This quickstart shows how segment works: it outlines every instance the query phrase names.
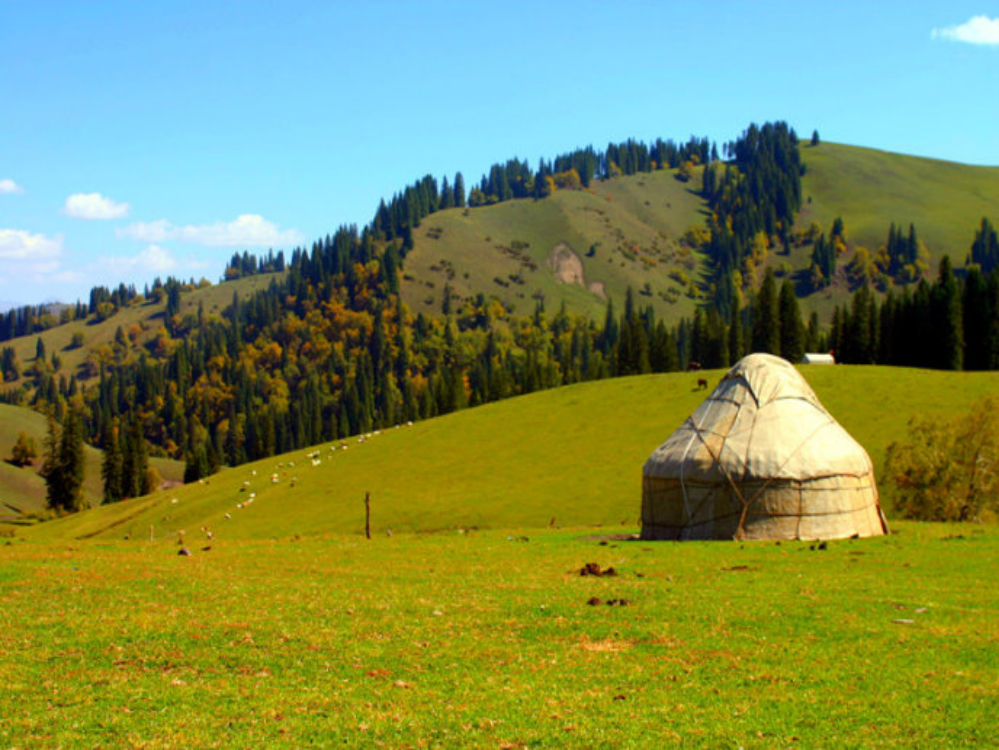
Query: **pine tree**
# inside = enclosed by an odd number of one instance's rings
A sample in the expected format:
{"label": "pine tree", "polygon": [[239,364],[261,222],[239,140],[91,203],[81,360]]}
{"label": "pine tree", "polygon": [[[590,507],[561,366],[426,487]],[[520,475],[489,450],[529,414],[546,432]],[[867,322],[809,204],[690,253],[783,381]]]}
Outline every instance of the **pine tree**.
{"label": "pine tree", "polygon": [[869,287],[866,283],[854,295],[852,301],[852,309],[844,332],[847,340],[843,343],[845,361],[855,364],[872,364],[874,360],[874,353],[876,349],[876,343],[872,338],[874,299]]}
{"label": "pine tree", "polygon": [[142,431],[141,424],[137,416],[133,416],[127,429],[123,431],[120,437],[120,442],[122,457],[122,493],[125,498],[137,497],[143,494],[146,473],[148,468],[148,453]]}
{"label": "pine tree", "polygon": [[808,324],[805,342],[805,350],[811,352],[817,352],[822,351],[821,341],[821,333],[819,319],[818,315],[816,311],[812,311]]}
{"label": "pine tree", "polygon": [[117,424],[113,424],[109,430],[104,443],[104,455],[102,463],[103,497],[104,503],[114,503],[123,499],[122,466],[122,455],[120,449]]}
{"label": "pine tree", "polygon": [[804,353],[804,328],[797,299],[792,282],[786,277],[782,283],[779,296],[780,346],[780,355],[785,359],[793,363],[800,362]]}
{"label": "pine tree", "polygon": [[944,255],[940,262],[938,280],[932,292],[932,318],[935,324],[935,334],[933,338],[937,348],[936,366],[942,369],[961,370],[963,366],[964,343],[963,336],[963,325],[961,317],[961,299],[949,256]]}
{"label": "pine tree", "polygon": [[976,233],[971,249],[970,256],[971,262],[980,266],[983,273],[988,274],[999,267],[999,235],[988,219],[983,217],[980,228]]}
{"label": "pine tree", "polygon": [[614,312],[613,299],[608,297],[605,313],[605,317],[604,324],[599,337],[599,349],[606,359],[614,350],[618,342],[619,334],[618,323]]}
{"label": "pine tree", "polygon": [[780,350],[780,325],[777,296],[772,269],[768,269],[756,299],[753,309],[752,347],[754,352],[760,352],[778,354]]}
{"label": "pine tree", "polygon": [[988,370],[989,348],[988,336],[995,311],[991,309],[991,301],[988,296],[988,284],[976,264],[967,269],[962,298],[963,335],[965,344],[964,368],[968,370]]}
{"label": "pine tree", "polygon": [[66,512],[76,512],[84,508],[83,483],[85,469],[83,431],[80,417],[75,409],[69,409],[66,414],[61,430],[55,427],[55,420],[50,420],[43,471],[47,487],[48,504],[50,508]]}

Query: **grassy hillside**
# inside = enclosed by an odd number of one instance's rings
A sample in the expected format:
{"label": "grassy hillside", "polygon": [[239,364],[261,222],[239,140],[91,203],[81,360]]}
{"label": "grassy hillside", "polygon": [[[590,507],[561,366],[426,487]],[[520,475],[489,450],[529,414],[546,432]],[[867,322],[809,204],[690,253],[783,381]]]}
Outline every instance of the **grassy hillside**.
{"label": "grassy hillside", "polygon": [[[41,538],[148,536],[151,525],[157,539],[209,525],[222,538],[267,538],[320,533],[362,533],[365,495],[369,491],[375,532],[433,530],[460,527],[545,527],[554,518],[558,525],[602,525],[633,530],[639,522],[641,468],[648,455],[706,398],[691,374],[667,374],[588,383],[501,402],[382,433],[363,443],[351,439],[348,449],[331,452],[329,444],[321,447],[321,464],[313,466],[305,450],[224,471],[201,485],[188,486],[43,525],[31,531]],[[880,471],[888,443],[904,436],[908,420],[915,415],[947,415],[962,411],[986,394],[999,391],[999,373],[955,373],[888,368],[839,366],[802,369],[829,411],[867,448]],[[723,373],[708,373],[712,382]]]}
{"label": "grassy hillside", "polygon": [[[152,340],[163,326],[164,302],[149,301],[125,307],[104,321],[97,321],[94,316],[55,327],[46,331],[0,343],[0,347],[12,347],[22,365],[22,383],[26,380],[24,371],[35,362],[37,338],[43,339],[48,359],[56,353],[63,362],[59,373],[67,376],[80,374],[80,366],[90,353],[101,347],[110,347],[120,326],[127,334],[134,329],[134,344],[141,346]],[[180,315],[196,314],[202,304],[206,315],[220,315],[231,304],[234,293],[245,299],[257,290],[267,288],[275,274],[261,274],[181,293]],[[72,347],[73,335],[79,332],[84,334],[84,346],[77,348]],[[9,390],[14,384],[5,383],[2,389]]]}
{"label": "grassy hillside", "polygon": [[[41,466],[48,423],[43,415],[26,408],[0,404],[0,462],[0,511],[0,521],[15,519],[20,513],[32,513],[42,510],[46,504],[46,487],[43,478],[37,473]],[[85,451],[85,470],[84,495],[92,506],[100,505],[103,495],[103,486],[101,476],[102,451],[86,446]],[[39,457],[32,467],[19,468],[7,463],[21,430],[34,439],[39,452]],[[150,463],[166,481],[178,482],[183,478],[184,463],[162,458],[151,458]]]}
{"label": "grassy hillside", "polygon": [[[699,172],[688,184],[675,180],[675,171],[661,171],[594,182],[590,190],[562,190],[541,201],[525,199],[483,207],[442,211],[427,217],[414,235],[415,246],[405,260],[404,298],[414,311],[439,312],[446,282],[461,298],[480,292],[500,298],[525,314],[533,310],[535,294],[544,294],[547,308],[555,311],[563,300],[570,309],[601,318],[608,294],[620,301],[629,285],[637,292],[648,282],[650,294],[642,299],[643,304],[651,302],[669,319],[693,313],[693,301],[687,295],[689,285],[683,278],[698,282],[701,259],[680,248],[677,241],[690,226],[704,224]],[[583,277],[574,282],[567,279],[580,269]],[[670,272],[681,270],[684,276],[670,277]]]}
{"label": "grassy hillside", "polygon": [[[836,542],[821,551],[805,543],[622,543],[593,539],[591,531],[526,530],[380,537],[368,543],[356,537],[192,544],[193,557],[179,557],[172,543],[14,543],[0,547],[0,735],[12,747],[170,746],[297,747],[311,746],[470,747],[966,747],[994,745],[999,661],[995,640],[999,595],[994,579],[999,533],[994,526],[907,524],[894,536]],[[616,569],[613,577],[580,576],[576,571],[589,562]]]}
{"label": "grassy hillside", "polygon": [[[930,253],[930,275],[935,278],[940,258],[948,254],[956,267],[962,267],[983,216],[999,219],[999,168],[967,165],[831,143],[823,143],[816,147],[804,146],[801,154],[808,169],[802,181],[804,203],[796,227],[803,228],[816,221],[827,235],[835,218],[840,215],[845,221],[849,250],[839,261],[841,274],[857,246],[864,246],[874,253],[886,240],[891,222],[907,231],[910,223],[915,225],[918,237]],[[843,277],[833,285],[804,300],[804,309],[817,311],[826,323],[834,305],[847,301],[849,291]],[[788,261],[796,270],[808,268],[812,247],[794,248],[790,257],[781,256],[773,259],[776,266]]]}
{"label": "grassy hillside", "polygon": [[[648,282],[652,294],[640,300],[653,303],[668,321],[692,313],[694,301],[687,295],[688,281],[701,281],[702,258],[684,254],[675,242],[689,226],[703,225],[705,205],[698,195],[700,175],[688,185],[677,181],[670,170],[595,182],[591,192],[561,190],[543,201],[523,200],[466,210],[454,209],[429,216],[415,234],[415,247],[406,260],[405,298],[414,310],[439,311],[445,282],[462,298],[478,292],[499,297],[525,313],[533,308],[532,294],[542,293],[550,310],[564,300],[570,309],[600,317],[605,303],[601,292],[621,301],[628,285],[637,292]],[[802,157],[808,168],[803,180],[803,206],[797,224],[801,229],[816,220],[827,233],[837,215],[845,220],[850,248],[861,244],[873,251],[885,242],[890,222],[907,227],[911,221],[930,252],[933,271],[943,253],[950,254],[957,267],[962,265],[982,216],[999,217],[999,167],[978,167],[824,142],[816,147],[802,146]],[[838,283],[802,301],[806,312],[816,309],[825,323],[834,304],[842,303],[850,293],[843,278]],[[553,268],[553,257],[564,254],[570,248],[579,259],[584,283],[560,283]],[[789,264],[793,273],[809,268],[811,246],[793,249],[789,257],[773,253],[769,262],[776,268]],[[850,260],[850,254],[840,260],[841,268]]]}
{"label": "grassy hillside", "polygon": [[802,147],[802,157],[808,168],[803,180],[804,205],[797,224],[805,226],[816,220],[827,233],[836,216],[844,217],[849,243],[865,246],[872,250],[885,243],[891,221],[907,229],[910,222],[915,224],[919,238],[925,243],[935,259],[949,253],[956,266],[962,266],[982,217],[999,218],[999,167],[975,166],[823,142],[817,147]]}

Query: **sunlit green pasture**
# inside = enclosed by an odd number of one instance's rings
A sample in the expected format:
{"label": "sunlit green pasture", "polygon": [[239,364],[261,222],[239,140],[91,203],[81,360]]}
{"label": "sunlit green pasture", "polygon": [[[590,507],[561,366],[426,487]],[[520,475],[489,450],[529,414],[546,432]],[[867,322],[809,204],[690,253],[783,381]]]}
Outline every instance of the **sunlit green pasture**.
{"label": "sunlit green pasture", "polygon": [[[168,542],[13,542],[0,551],[0,741],[7,746],[300,746],[312,744],[415,746],[657,746],[682,742],[717,747],[953,746],[991,743],[999,726],[994,704],[999,688],[999,588],[992,584],[999,557],[997,528],[902,523],[892,537],[834,542],[824,551],[806,543],[651,543],[595,539],[592,530],[455,532],[426,535],[339,536],[232,542],[188,533],[189,558]],[[617,570],[616,577],[583,577],[574,572],[590,561]]]}
{"label": "sunlit green pasture", "polygon": [[[305,449],[221,472],[200,484],[180,487],[32,528],[33,538],[149,539],[208,526],[222,538],[268,538],[326,533],[361,533],[364,527],[364,496],[370,492],[373,530],[430,531],[459,528],[512,528],[595,525],[618,528],[637,525],[640,510],[642,465],[651,453],[694,411],[708,393],[695,387],[701,374],[714,386],[723,371],[699,374],[677,373],[591,382],[500,402],[384,432],[361,443],[357,439],[320,445],[319,463],[314,466]],[[986,394],[999,392],[998,373],[959,373],[882,367],[814,366],[801,369],[830,413],[870,452],[880,478],[887,445],[906,436],[907,422],[915,416],[949,417],[966,411]],[[891,488],[882,482],[882,494],[890,516]]]}

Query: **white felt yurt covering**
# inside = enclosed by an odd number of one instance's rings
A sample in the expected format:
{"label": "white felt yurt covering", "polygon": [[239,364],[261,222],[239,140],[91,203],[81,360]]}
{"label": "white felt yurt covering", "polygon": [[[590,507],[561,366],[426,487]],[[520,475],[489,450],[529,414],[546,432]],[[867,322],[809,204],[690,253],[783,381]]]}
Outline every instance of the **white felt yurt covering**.
{"label": "white felt yurt covering", "polygon": [[714,391],[646,462],[643,473],[642,539],[827,539],[874,536],[888,532],[879,504],[872,462],[866,452],[821,405],[808,383],[789,362],[769,354],[753,354],[742,359],[727,373]]}

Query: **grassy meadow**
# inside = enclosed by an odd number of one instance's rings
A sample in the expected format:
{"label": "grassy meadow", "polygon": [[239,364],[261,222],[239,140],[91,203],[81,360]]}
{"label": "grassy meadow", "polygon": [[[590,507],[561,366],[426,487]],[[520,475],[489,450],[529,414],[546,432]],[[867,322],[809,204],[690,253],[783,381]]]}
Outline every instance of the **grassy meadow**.
{"label": "grassy meadow", "polygon": [[[990,744],[999,725],[994,706],[999,684],[999,591],[990,580],[999,560],[999,529],[900,523],[892,537],[834,542],[822,550],[806,543],[650,543],[596,539],[592,528],[379,535],[369,542],[356,535],[250,541],[188,540],[194,555],[182,558],[170,542],[12,542],[0,551],[0,741],[9,746],[257,746],[350,745],[520,747],[533,746],[657,746],[684,743],[717,747],[952,746]],[[613,577],[580,576],[576,571],[589,562],[616,569]]]}
{"label": "grassy meadow", "polygon": [[[302,451],[221,472],[206,481],[27,528],[8,529],[0,545],[0,742],[10,746],[260,746],[347,745],[516,747],[701,745],[734,747],[951,746],[989,743],[999,725],[994,709],[999,683],[999,589],[990,583],[999,560],[999,527],[894,522],[892,537],[818,543],[642,542],[622,538],[638,530],[641,466],[647,456],[705,397],[692,374],[668,374],[590,383],[539,393],[396,429],[334,451],[324,444],[317,466]],[[910,416],[959,413],[999,386],[999,375],[840,366],[801,368],[825,404],[881,465],[887,443],[902,436]],[[372,494],[373,539],[363,538],[363,495]],[[581,576],[589,562],[616,575]]]}
{"label": "grassy meadow", "polygon": [[[307,449],[223,471],[200,484],[180,487],[35,527],[26,532],[41,538],[148,539],[170,537],[208,525],[220,538],[269,538],[328,533],[360,534],[364,527],[364,495],[371,493],[372,528],[382,534],[388,530],[418,532],[460,528],[546,527],[554,520],[556,525],[636,529],[638,523],[642,465],[655,448],[694,411],[707,394],[696,389],[697,374],[675,373],[586,383],[507,400],[409,426],[386,430],[362,443],[356,439],[319,446],[320,463],[314,466]],[[966,411],[985,395],[999,391],[998,373],[961,373],[882,367],[801,367],[822,402],[871,455],[880,474],[888,444],[905,436],[908,420],[921,414],[946,416]],[[712,388],[724,371],[706,372]],[[883,502],[890,515],[891,496],[882,485]]]}

